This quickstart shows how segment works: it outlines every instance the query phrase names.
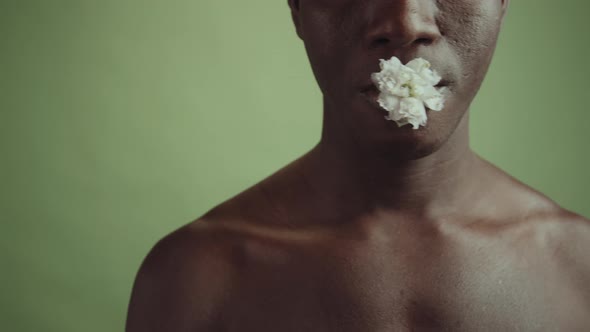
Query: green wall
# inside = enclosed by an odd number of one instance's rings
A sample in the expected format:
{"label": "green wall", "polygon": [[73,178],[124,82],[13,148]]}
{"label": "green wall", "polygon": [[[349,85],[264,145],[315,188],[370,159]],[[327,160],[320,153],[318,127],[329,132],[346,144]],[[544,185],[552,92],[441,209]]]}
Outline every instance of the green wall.
{"label": "green wall", "polygon": [[[294,33],[285,1],[173,0],[162,1],[140,0],[66,1],[0,0],[0,317],[1,331],[122,331],[133,277],[144,255],[159,237],[204,213],[215,204],[248,187],[312,147],[318,141],[321,116],[320,99],[301,44]],[[473,145],[480,154],[575,212],[590,217],[588,201],[590,159],[588,151],[590,115],[586,105],[589,49],[587,14],[590,8],[588,1],[513,0],[493,66],[473,109],[472,124]]]}

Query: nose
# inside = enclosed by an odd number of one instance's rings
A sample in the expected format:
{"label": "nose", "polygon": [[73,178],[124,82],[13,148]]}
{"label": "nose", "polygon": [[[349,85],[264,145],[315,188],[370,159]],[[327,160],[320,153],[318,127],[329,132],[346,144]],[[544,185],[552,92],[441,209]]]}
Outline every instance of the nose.
{"label": "nose", "polygon": [[375,0],[370,3],[368,10],[367,28],[365,36],[367,48],[379,48],[398,49],[418,45],[430,45],[439,39],[441,35],[436,22],[436,6],[435,1],[423,0]]}

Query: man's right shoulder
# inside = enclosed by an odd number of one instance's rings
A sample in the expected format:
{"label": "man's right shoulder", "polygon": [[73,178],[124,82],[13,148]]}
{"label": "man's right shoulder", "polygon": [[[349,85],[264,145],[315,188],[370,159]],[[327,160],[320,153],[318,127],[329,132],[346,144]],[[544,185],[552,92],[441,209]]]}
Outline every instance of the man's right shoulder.
{"label": "man's right shoulder", "polygon": [[127,331],[187,331],[214,330],[216,323],[220,321],[220,316],[239,272],[239,250],[235,250],[239,242],[237,235],[202,220],[198,220],[164,237],[153,247],[141,265],[134,284],[127,319]]}
{"label": "man's right shoulder", "polygon": [[[157,242],[150,251],[142,264],[140,272],[158,276],[166,276],[166,273],[182,272],[199,275],[206,273],[212,273],[218,270],[229,270],[231,266],[229,260],[231,260],[232,247],[235,243],[236,236],[220,227],[202,220],[197,220],[167,235]],[[208,266],[205,270],[202,265]]]}

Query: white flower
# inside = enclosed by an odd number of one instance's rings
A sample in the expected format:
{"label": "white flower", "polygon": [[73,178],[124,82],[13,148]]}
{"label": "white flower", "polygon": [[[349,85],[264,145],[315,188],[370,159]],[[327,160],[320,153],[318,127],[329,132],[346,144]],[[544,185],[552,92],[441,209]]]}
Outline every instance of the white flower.
{"label": "white flower", "polygon": [[381,72],[371,74],[372,81],[380,91],[378,101],[379,105],[390,113],[384,118],[394,121],[400,126],[411,124],[413,129],[417,129],[421,126],[425,126],[427,121],[426,108],[435,111],[441,111],[444,106],[444,98],[440,90],[434,86],[440,82],[441,78],[437,73],[430,68],[430,63],[420,57],[409,62],[404,66],[398,58],[394,56],[389,60],[380,59],[380,64]]}
{"label": "white flower", "polygon": [[385,118],[389,120],[395,121],[400,127],[404,125],[409,124],[413,125],[413,129],[418,129],[420,125],[426,125],[427,119],[426,110],[422,101],[416,98],[409,97],[407,98],[401,98],[395,112],[390,112]]}

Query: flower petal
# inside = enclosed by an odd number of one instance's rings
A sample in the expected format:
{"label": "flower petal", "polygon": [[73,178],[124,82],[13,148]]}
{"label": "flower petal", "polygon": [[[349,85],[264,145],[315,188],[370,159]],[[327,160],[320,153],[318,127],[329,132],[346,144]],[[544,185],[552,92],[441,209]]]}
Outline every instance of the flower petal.
{"label": "flower petal", "polygon": [[398,108],[400,103],[400,98],[396,96],[389,94],[385,94],[383,93],[379,95],[378,102],[381,107],[390,112]]}

